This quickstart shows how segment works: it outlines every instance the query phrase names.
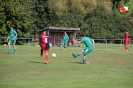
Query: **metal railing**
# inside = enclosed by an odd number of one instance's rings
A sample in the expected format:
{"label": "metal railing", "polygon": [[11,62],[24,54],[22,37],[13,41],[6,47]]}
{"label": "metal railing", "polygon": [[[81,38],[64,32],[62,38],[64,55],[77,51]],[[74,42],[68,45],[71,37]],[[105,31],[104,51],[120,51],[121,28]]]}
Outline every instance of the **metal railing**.
{"label": "metal railing", "polygon": [[[120,44],[121,47],[123,44],[123,39],[94,39],[96,44],[98,43],[103,44],[105,44],[107,46],[110,44]],[[38,41],[33,41],[33,39],[38,39],[36,38],[17,38],[17,40],[26,40],[26,45],[30,46],[32,42],[36,42]],[[6,37],[0,37],[0,39],[6,39]],[[131,40],[131,44],[133,44],[133,40]],[[37,44],[38,44],[38,43],[37,42]]]}

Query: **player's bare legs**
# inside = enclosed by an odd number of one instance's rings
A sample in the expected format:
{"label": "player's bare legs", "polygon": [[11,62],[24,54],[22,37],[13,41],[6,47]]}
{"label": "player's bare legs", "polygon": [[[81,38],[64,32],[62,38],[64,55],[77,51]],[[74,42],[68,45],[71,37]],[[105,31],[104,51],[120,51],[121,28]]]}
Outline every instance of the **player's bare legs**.
{"label": "player's bare legs", "polygon": [[41,47],[40,51],[40,55],[42,58],[43,54],[43,49]]}
{"label": "player's bare legs", "polygon": [[125,51],[129,51],[128,46],[128,44],[124,44],[125,50]]}
{"label": "player's bare legs", "polygon": [[11,52],[10,42],[9,44],[8,42],[8,54],[12,53]]}

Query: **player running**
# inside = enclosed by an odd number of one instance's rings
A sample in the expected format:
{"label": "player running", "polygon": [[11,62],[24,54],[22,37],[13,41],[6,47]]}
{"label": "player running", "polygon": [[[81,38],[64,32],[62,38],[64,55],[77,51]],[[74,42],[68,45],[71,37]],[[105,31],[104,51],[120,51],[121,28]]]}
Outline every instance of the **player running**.
{"label": "player running", "polygon": [[90,53],[93,49],[93,46],[95,49],[95,44],[94,39],[90,38],[91,37],[86,37],[83,35],[81,35],[81,41],[75,43],[78,43],[76,44],[84,43],[86,46],[86,48],[80,52],[76,54],[73,54],[72,52],[73,57],[75,58],[81,55],[82,53],[83,55],[83,64],[86,64],[86,55]]}
{"label": "player running", "polygon": [[124,49],[125,51],[129,51],[128,46],[128,45],[130,42],[130,36],[128,32],[126,32],[124,38],[123,43],[124,41]]}
{"label": "player running", "polygon": [[14,27],[10,26],[9,36],[7,37],[8,45],[8,54],[12,53],[11,52],[11,46],[9,45],[13,45],[14,49],[14,54],[16,54],[16,46],[15,43],[16,45],[17,32],[12,28]]}
{"label": "player running", "polygon": [[66,50],[68,41],[69,39],[69,37],[65,31],[64,33],[63,40],[62,44],[64,48],[64,50]]}
{"label": "player running", "polygon": [[45,54],[44,58],[45,62],[43,63],[48,64],[48,58],[49,46],[49,42],[50,38],[49,40],[49,35],[47,34],[45,29],[41,29],[43,30],[40,30],[39,43],[41,49],[40,54],[42,57],[43,53],[44,50]]}

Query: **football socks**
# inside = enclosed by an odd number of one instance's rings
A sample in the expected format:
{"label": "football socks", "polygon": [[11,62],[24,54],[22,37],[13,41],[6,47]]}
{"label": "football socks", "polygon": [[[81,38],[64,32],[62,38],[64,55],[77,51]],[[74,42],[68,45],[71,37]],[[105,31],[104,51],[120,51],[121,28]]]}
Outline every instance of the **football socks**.
{"label": "football socks", "polygon": [[9,47],[8,49],[8,53],[11,53],[11,49]]}
{"label": "football socks", "polygon": [[76,54],[73,56],[77,57],[81,55],[83,53],[80,52]]}
{"label": "football socks", "polygon": [[86,64],[86,56],[84,56],[83,59],[83,64]]}
{"label": "football socks", "polygon": [[14,48],[14,54],[16,54],[16,48]]}

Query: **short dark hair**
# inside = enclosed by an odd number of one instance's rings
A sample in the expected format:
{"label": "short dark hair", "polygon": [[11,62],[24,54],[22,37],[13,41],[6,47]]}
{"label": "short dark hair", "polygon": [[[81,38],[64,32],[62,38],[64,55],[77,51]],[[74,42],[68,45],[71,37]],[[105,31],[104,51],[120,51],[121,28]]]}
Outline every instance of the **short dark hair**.
{"label": "short dark hair", "polygon": [[40,34],[45,31],[46,31],[46,29],[42,29],[38,31],[39,33]]}
{"label": "short dark hair", "polygon": [[82,34],[81,33],[80,37],[84,37],[86,35]]}
{"label": "short dark hair", "polygon": [[10,27],[13,28],[12,24]]}

